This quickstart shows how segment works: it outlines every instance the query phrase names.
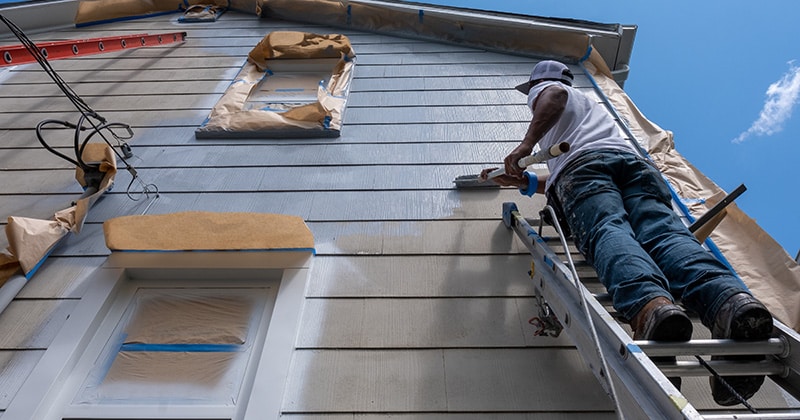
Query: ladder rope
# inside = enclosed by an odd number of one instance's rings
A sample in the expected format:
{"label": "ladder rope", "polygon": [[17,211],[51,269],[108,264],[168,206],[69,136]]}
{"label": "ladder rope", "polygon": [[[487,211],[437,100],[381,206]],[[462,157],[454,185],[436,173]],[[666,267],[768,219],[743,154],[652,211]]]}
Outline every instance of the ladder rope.
{"label": "ladder rope", "polygon": [[546,205],[545,210],[549,212],[552,220],[552,224],[555,228],[558,234],[560,242],[564,249],[569,269],[573,277],[575,286],[581,296],[580,305],[588,322],[590,333],[596,352],[601,364],[602,375],[608,387],[609,394],[614,404],[618,419],[625,419],[624,414],[621,408],[620,404],[607,362],[603,351],[601,345],[593,319],[589,310],[585,295],[581,290],[581,283],[570,252],[568,246],[565,236],[552,206]]}
{"label": "ladder rope", "polygon": [[703,358],[696,354],[695,357],[701,365],[707,369],[726,389],[729,392],[743,405],[753,414],[758,414],[757,410],[742,397],[723,377],[718,374],[715,369],[706,362]]}
{"label": "ladder rope", "polygon": [[[565,237],[559,223],[554,210],[550,205],[544,207],[550,214],[552,223],[558,234],[562,247],[564,247],[567,262],[574,279],[574,284],[580,291],[580,281]],[[580,293],[581,297],[580,303],[588,322],[591,335],[597,354],[600,359],[604,371],[608,373],[608,367],[601,346],[594,322],[588,309],[585,294]],[[758,414],[757,410],[750,404],[704,360],[698,355],[694,355],[702,366],[706,368],[733,396],[753,414]],[[612,380],[606,375],[604,378],[609,387],[610,395],[614,403],[619,418],[624,418],[616,394]]]}

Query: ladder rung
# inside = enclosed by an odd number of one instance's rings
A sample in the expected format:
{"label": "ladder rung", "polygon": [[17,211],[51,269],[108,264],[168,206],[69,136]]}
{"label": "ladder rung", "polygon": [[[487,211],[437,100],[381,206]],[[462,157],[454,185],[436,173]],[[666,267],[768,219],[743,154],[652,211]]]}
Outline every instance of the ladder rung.
{"label": "ladder rung", "polygon": [[[711,375],[706,366],[723,376],[735,376],[768,375],[775,384],[795,399],[800,399],[800,336],[775,319],[775,327],[779,338],[753,342],[726,340],[694,340],[682,343],[631,341],[630,332],[615,321],[619,316],[608,309],[608,295],[588,288],[569,255],[563,260],[522,216],[514,203],[503,203],[503,223],[512,229],[529,250],[533,259],[530,274],[537,292],[547,301],[547,307],[542,308],[561,320],[565,325],[564,330],[573,341],[581,356],[614,402],[616,411],[628,418],[674,418],[697,419],[704,418],[667,378]],[[724,414],[716,418],[773,418],[778,419],[799,418],[800,408],[793,407],[786,410],[771,410],[760,417],[726,413],[742,413],[743,410],[707,411],[713,415]],[[680,356],[676,362],[661,362],[657,357]],[[747,359],[746,355],[759,355],[762,361],[730,360],[725,359]],[[703,359],[692,358],[694,354]]]}
{"label": "ladder rung", "polygon": [[778,338],[773,338],[768,340],[756,341],[738,341],[727,339],[706,339],[692,340],[688,342],[673,342],[639,341],[634,342],[650,357],[664,356],[695,355],[777,355],[785,357],[789,349],[784,339]]}
{"label": "ladder rung", "polygon": [[612,299],[609,293],[596,293],[592,295],[597,301],[604,305],[611,305],[612,303]]}
{"label": "ladder rung", "polygon": [[[784,376],[788,374],[788,368],[784,365],[774,360],[748,361],[713,360],[705,362],[710,366],[721,376],[739,376],[762,375],[771,375]],[[663,373],[666,377],[707,376],[712,375],[707,369],[698,362],[694,361],[678,361],[674,362],[656,363],[656,365]]]}

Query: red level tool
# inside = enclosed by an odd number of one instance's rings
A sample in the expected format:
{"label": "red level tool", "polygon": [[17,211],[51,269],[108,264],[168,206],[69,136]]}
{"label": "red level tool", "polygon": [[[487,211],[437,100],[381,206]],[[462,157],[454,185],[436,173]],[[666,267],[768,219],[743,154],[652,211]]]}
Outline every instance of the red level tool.
{"label": "red level tool", "polygon": [[[185,41],[186,31],[160,34],[141,34],[73,40],[38,43],[35,45],[48,60],[52,60],[129,49],[161,45]],[[3,59],[0,66],[4,66],[30,63],[36,61],[24,45],[14,45],[10,46],[0,46]]]}

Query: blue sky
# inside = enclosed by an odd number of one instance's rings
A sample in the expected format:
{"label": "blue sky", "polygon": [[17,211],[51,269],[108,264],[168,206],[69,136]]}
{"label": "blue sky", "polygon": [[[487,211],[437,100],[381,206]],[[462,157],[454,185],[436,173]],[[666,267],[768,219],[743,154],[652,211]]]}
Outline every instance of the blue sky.
{"label": "blue sky", "polygon": [[676,149],[696,167],[728,193],[744,182],[748,190],[735,202],[795,258],[800,248],[800,158],[800,110],[797,105],[800,88],[800,49],[795,45],[800,33],[797,17],[800,13],[800,2],[793,0],[775,0],[768,2],[729,0],[651,2],[638,0],[622,0],[603,2],[592,0],[554,1],[498,0],[431,0],[426,3],[544,16],[578,19],[606,23],[636,24],[638,29],[631,59],[631,72],[624,89],[647,118],[675,135]]}

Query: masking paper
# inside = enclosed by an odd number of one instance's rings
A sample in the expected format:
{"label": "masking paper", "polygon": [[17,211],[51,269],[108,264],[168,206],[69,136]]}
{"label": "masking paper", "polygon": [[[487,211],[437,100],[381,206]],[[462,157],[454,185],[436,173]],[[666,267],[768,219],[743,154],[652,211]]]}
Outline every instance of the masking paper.
{"label": "masking paper", "polygon": [[[87,189],[87,195],[79,199],[74,206],[56,212],[52,220],[43,220],[17,216],[9,216],[6,228],[6,234],[9,244],[7,253],[0,258],[0,274],[9,275],[0,279],[0,285],[18,270],[14,267],[18,267],[27,277],[51,251],[57,243],[69,233],[79,233],[90,208],[102,195],[106,191],[112,187],[117,170],[115,156],[111,147],[104,143],[90,143],[85,147],[82,158],[86,162],[99,162],[99,170],[104,175],[96,191]],[[76,179],[85,189],[87,185],[82,169],[76,168]]]}
{"label": "masking paper", "polygon": [[[195,132],[196,138],[228,138],[251,137],[279,138],[292,137],[336,137],[340,133],[343,115],[355,63],[355,54],[347,37],[339,34],[319,34],[289,31],[274,31],[267,35],[250,51],[246,62],[232,83],[214,107],[205,122]],[[294,74],[321,73],[325,79],[314,85],[283,86],[282,92],[303,91],[312,96],[312,100],[307,103],[285,103],[263,104],[259,107],[251,106],[251,97],[261,97],[262,86],[272,78]],[[284,83],[292,79],[284,78]]]}

